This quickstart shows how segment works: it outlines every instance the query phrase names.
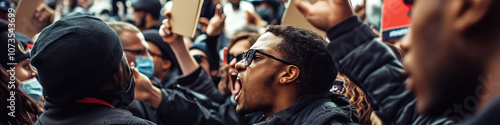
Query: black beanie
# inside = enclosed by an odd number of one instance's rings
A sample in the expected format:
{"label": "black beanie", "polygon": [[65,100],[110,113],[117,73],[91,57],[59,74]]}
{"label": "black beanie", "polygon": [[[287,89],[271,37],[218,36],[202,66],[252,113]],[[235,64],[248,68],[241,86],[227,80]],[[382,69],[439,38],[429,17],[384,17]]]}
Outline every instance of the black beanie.
{"label": "black beanie", "polygon": [[44,94],[47,101],[55,104],[70,103],[82,98],[99,92],[100,88],[109,81],[118,69],[122,61],[123,51],[118,35],[103,21],[88,14],[76,13],[71,15],[64,17],[43,29],[33,47],[31,51],[31,64],[38,70],[38,79],[43,88]]}
{"label": "black beanie", "polygon": [[189,49],[190,50],[194,49],[198,49],[204,52],[207,57],[207,59],[209,62],[210,70],[218,70],[219,66],[218,59],[218,57],[212,53],[211,53],[206,49],[208,49],[206,43],[204,42],[198,42],[200,43],[196,43],[192,45]]}
{"label": "black beanie", "polygon": [[[18,38],[21,35],[9,33],[8,28],[8,23],[4,21],[0,21],[0,46],[2,46],[2,48],[0,54],[1,55],[0,62],[3,67],[8,70],[15,65],[8,65],[8,63],[10,63],[14,64],[19,62],[27,58],[29,58],[29,52],[28,52],[26,43],[21,42]],[[10,50],[13,53],[9,53]],[[11,37],[8,36],[10,35]]]}
{"label": "black beanie", "polygon": [[165,58],[172,61],[173,64],[174,62],[176,66],[178,65],[177,60],[173,51],[168,43],[164,42],[160,35],[159,34],[158,30],[150,29],[142,32],[146,41],[149,42],[150,42],[157,46],[161,52],[161,53],[164,57]]}
{"label": "black beanie", "polygon": [[145,11],[146,13],[150,13],[153,17],[158,18],[160,17],[160,12],[162,8],[162,6],[159,0],[132,0],[131,5],[134,9],[135,10]]}

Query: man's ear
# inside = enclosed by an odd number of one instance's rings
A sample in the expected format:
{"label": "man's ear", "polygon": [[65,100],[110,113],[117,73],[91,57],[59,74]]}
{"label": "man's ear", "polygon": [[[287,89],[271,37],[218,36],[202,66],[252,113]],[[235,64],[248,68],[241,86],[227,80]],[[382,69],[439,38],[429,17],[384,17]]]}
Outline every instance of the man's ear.
{"label": "man's ear", "polygon": [[486,15],[491,8],[492,6],[493,8],[492,3],[494,0],[456,0],[449,2],[453,5],[451,5],[454,18],[455,22],[453,25],[456,30],[463,33],[464,32],[468,30],[473,26],[481,21]]}
{"label": "man's ear", "polygon": [[170,69],[172,65],[172,61],[168,60],[164,60],[164,58],[162,62],[163,62],[162,68],[161,66],[162,71],[166,71]]}
{"label": "man's ear", "polygon": [[279,83],[282,84],[295,83],[295,82],[297,79],[300,73],[300,69],[296,66],[292,65],[287,65],[289,66],[285,67],[285,72],[283,72],[280,74]]}

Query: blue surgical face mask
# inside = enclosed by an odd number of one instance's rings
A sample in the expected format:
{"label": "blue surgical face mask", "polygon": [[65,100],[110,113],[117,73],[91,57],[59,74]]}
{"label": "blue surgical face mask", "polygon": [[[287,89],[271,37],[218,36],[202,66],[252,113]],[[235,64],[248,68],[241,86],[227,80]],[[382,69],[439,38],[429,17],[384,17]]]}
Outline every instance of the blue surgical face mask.
{"label": "blue surgical face mask", "polygon": [[29,95],[31,99],[32,99],[36,102],[38,102],[41,98],[43,96],[42,91],[42,87],[36,78],[31,78],[33,79],[26,80],[21,82],[20,89]]}
{"label": "blue surgical face mask", "polygon": [[145,56],[136,56],[135,58],[135,62],[137,63],[135,67],[139,72],[145,75],[149,78],[151,78],[153,74],[154,68],[153,59],[149,57]]}

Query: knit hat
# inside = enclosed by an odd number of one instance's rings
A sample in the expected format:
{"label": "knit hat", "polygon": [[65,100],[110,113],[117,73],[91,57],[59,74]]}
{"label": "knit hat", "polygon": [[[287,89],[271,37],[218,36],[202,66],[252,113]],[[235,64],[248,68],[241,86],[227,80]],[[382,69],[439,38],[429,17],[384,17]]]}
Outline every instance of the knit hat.
{"label": "knit hat", "polygon": [[[18,34],[12,34],[10,38],[9,37],[8,27],[8,23],[3,21],[0,21],[0,46],[6,47],[1,49],[0,54],[1,55],[0,62],[3,67],[8,70],[10,66],[11,67],[16,65],[8,65],[8,63],[10,63],[14,64],[19,62],[27,58],[29,58],[29,53],[27,49],[27,45],[19,40],[18,39]],[[13,54],[8,55],[11,50]]]}
{"label": "knit hat", "polygon": [[158,30],[149,29],[142,32],[144,36],[146,41],[151,43],[158,47],[161,52],[162,58],[166,58],[171,61],[171,65],[169,73],[165,76],[163,81],[160,82],[162,82],[164,86],[168,86],[171,84],[176,82],[176,80],[175,78],[180,75],[182,75],[182,71],[180,69],[179,64],[175,55],[171,47],[168,43],[164,42],[160,35],[159,34]]}
{"label": "knit hat", "polygon": [[200,43],[196,43],[192,45],[189,49],[190,50],[194,49],[198,49],[204,52],[207,57],[207,59],[209,62],[210,66],[210,70],[218,70],[219,67],[218,58],[215,54],[209,52],[207,46],[205,42],[198,42]]}
{"label": "knit hat", "polygon": [[44,93],[46,100],[54,104],[69,103],[82,98],[99,92],[100,88],[109,81],[119,68],[122,60],[123,52],[118,35],[102,20],[88,14],[77,13],[64,17],[43,29],[31,51],[31,64],[38,70],[38,79],[43,88]]}
{"label": "knit hat", "polygon": [[161,52],[162,56],[165,56],[161,58],[166,58],[169,60],[173,61],[177,66],[177,60],[173,51],[168,43],[164,42],[160,35],[159,34],[158,30],[149,29],[142,32],[146,41],[150,42],[157,46]]}

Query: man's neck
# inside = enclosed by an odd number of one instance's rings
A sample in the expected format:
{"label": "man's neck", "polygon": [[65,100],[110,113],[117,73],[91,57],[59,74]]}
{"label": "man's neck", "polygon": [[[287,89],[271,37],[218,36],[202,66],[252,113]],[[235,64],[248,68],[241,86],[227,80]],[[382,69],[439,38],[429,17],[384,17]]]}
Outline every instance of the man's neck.
{"label": "man's neck", "polygon": [[274,104],[272,108],[268,111],[265,111],[264,117],[267,118],[275,114],[280,111],[284,110],[288,108],[297,102],[298,98],[297,96],[293,95],[291,94],[293,93],[286,92],[284,93],[277,93],[277,95],[273,104]]}
{"label": "man's neck", "polygon": [[164,78],[167,76],[170,71],[171,70],[167,70],[162,72],[157,76],[159,76],[158,79],[163,82]]}

